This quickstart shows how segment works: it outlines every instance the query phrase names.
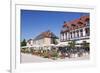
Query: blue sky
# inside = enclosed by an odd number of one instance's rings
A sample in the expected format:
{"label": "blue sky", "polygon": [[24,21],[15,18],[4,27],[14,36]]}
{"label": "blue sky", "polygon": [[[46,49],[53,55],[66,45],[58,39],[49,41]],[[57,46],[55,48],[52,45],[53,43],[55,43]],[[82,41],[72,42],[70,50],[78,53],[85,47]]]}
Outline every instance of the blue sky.
{"label": "blue sky", "polygon": [[85,13],[73,12],[63,12],[49,11],[43,11],[29,10],[21,10],[21,40],[25,39],[27,40],[31,38],[34,38],[42,32],[49,30],[59,37],[60,35],[60,31],[65,20],[67,22],[80,17],[81,16],[85,15],[89,15],[89,13]]}

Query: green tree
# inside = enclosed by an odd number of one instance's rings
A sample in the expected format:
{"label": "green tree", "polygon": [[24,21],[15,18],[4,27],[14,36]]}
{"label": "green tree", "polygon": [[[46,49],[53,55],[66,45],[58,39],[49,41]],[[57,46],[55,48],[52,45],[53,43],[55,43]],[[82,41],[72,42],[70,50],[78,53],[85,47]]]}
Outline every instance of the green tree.
{"label": "green tree", "polygon": [[83,41],[82,46],[86,51],[89,51],[89,43],[88,43],[85,41]]}
{"label": "green tree", "polygon": [[26,46],[26,40],[25,39],[21,42],[21,46]]}
{"label": "green tree", "polygon": [[76,42],[74,41],[72,41],[68,43],[69,45],[69,50],[67,51],[74,52],[75,48],[75,46]]}
{"label": "green tree", "polygon": [[76,42],[74,41],[72,41],[68,43],[70,48],[75,48],[75,46]]}
{"label": "green tree", "polygon": [[58,44],[57,39],[55,38],[51,39],[53,40],[53,44]]}
{"label": "green tree", "polygon": [[85,41],[83,41],[82,46],[85,48],[89,47],[89,43],[88,43]]}

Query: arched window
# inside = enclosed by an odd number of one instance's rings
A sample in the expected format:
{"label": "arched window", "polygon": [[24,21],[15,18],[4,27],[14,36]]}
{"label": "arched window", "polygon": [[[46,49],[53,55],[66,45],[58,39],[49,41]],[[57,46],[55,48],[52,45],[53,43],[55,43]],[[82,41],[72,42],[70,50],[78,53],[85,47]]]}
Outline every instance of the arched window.
{"label": "arched window", "polygon": [[79,30],[75,31],[77,32],[77,37],[79,37]]}
{"label": "arched window", "polygon": [[83,37],[83,29],[80,29],[80,36]]}

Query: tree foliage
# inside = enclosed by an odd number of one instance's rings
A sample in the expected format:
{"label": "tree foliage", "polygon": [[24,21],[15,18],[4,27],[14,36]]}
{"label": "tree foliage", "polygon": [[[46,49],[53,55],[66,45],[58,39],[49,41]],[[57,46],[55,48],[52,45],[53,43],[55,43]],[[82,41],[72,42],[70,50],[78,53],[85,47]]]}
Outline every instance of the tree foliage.
{"label": "tree foliage", "polygon": [[82,46],[84,48],[89,48],[89,43],[88,43],[85,41],[83,41]]}
{"label": "tree foliage", "polygon": [[53,40],[52,38],[53,44],[58,44],[57,39],[53,38]]}
{"label": "tree foliage", "polygon": [[68,43],[70,48],[75,48],[75,46],[76,42],[74,41],[72,41]]}
{"label": "tree foliage", "polygon": [[21,42],[21,46],[26,46],[26,40],[25,39]]}

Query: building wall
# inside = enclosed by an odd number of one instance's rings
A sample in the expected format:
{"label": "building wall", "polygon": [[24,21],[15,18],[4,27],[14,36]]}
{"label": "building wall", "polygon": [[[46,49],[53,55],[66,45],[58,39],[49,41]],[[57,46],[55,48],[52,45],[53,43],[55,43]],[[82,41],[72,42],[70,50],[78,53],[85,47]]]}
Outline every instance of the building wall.
{"label": "building wall", "polygon": [[38,39],[40,40],[36,40],[32,43],[35,45],[40,45],[44,44],[44,39]]}
{"label": "building wall", "polygon": [[44,39],[33,40],[35,41],[32,40],[27,42],[27,46],[31,46],[38,45],[47,45],[51,44],[51,38],[42,38]]}
{"label": "building wall", "polygon": [[[53,44],[52,41],[52,39],[50,38],[45,38],[47,37],[40,39],[32,41],[34,40],[32,40],[27,42],[27,46],[32,46],[37,45],[41,46]],[[59,39],[56,39],[57,42],[59,42]],[[31,42],[31,43],[30,44],[30,42]]]}
{"label": "building wall", "polygon": [[73,30],[62,32],[61,31],[60,37],[60,41],[63,42],[67,42],[73,40],[78,41],[76,42],[81,41],[79,40],[90,42],[86,40],[90,38],[90,27],[91,26],[87,25],[84,27]]}
{"label": "building wall", "polygon": [[78,43],[83,43],[81,42],[86,41],[88,44],[90,41],[90,39],[82,39],[75,42]]}
{"label": "building wall", "polygon": [[[88,34],[86,31],[87,30],[85,29],[90,29],[89,27],[86,27],[82,28],[74,30],[67,32],[65,32],[61,33],[60,37],[61,41],[74,40],[85,38],[88,38],[86,37],[90,38],[88,36],[90,36],[90,34],[89,30],[88,30]],[[82,30],[82,31],[81,32],[81,30]]]}
{"label": "building wall", "polygon": [[33,40],[31,40],[27,42],[27,46],[33,46]]}
{"label": "building wall", "polygon": [[[76,40],[76,41],[84,39],[89,39],[90,33],[86,33],[86,30],[84,30],[88,28],[89,29],[89,27],[85,27],[83,28],[77,29],[72,31],[61,33],[60,39],[63,43],[65,41]],[[82,33],[81,31],[82,29]],[[89,31],[90,30],[88,30],[88,31]],[[78,32],[77,33],[77,31],[78,31]]]}
{"label": "building wall", "polygon": [[44,44],[47,45],[51,44],[51,38],[44,38]]}

